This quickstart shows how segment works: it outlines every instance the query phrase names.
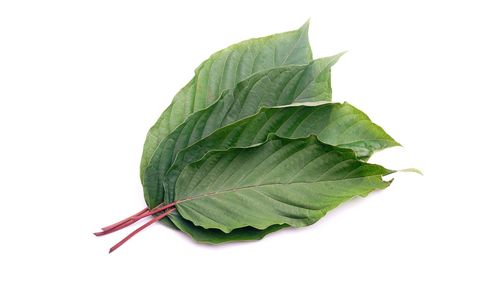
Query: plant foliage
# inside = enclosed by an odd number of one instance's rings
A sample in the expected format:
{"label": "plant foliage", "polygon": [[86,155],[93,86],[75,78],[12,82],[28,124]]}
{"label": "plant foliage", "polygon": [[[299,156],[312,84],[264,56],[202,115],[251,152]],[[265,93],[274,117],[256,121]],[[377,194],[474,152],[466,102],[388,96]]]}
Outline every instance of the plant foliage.
{"label": "plant foliage", "polygon": [[196,69],[194,78],[176,94],[173,100],[150,130],[145,141],[140,171],[147,208],[140,212],[119,222],[104,228],[97,235],[104,235],[121,229],[151,215],[155,217],[114,246],[113,251],[146,226],[158,221],[189,235],[197,241],[214,244],[231,241],[256,240],[285,227],[303,227],[314,223],[338,205],[354,197],[367,195],[374,190],[386,188],[392,182],[382,179],[395,171],[367,162],[373,153],[399,144],[361,111],[348,103],[332,103],[331,68],[343,54],[313,60],[308,38],[308,22],[296,30],[241,42],[213,54]]}

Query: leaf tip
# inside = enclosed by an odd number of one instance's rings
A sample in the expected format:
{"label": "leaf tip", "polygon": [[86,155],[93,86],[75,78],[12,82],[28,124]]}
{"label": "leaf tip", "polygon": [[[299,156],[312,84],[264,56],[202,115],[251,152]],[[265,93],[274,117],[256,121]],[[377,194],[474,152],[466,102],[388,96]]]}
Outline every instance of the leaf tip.
{"label": "leaf tip", "polygon": [[299,30],[307,32],[309,30],[310,22],[310,18],[308,18],[304,24],[299,28]]}
{"label": "leaf tip", "polygon": [[348,50],[345,50],[336,55],[335,56],[339,58],[348,52]]}
{"label": "leaf tip", "polygon": [[406,168],[408,169],[402,169],[397,171],[400,172],[405,172],[414,173],[418,174],[422,176],[424,175],[422,171],[416,168]]}
{"label": "leaf tip", "polygon": [[338,60],[348,51],[343,51],[335,55],[326,57],[320,58],[314,61],[313,63],[318,63],[321,65],[323,65],[331,67],[338,62]]}

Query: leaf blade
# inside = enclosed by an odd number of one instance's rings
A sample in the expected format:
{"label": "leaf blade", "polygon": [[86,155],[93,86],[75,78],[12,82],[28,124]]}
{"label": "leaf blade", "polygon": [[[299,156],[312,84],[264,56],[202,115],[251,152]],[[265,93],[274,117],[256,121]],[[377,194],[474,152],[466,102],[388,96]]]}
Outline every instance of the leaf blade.
{"label": "leaf blade", "polygon": [[164,193],[163,180],[162,176],[170,167],[179,151],[205,137],[217,129],[254,114],[262,107],[291,104],[299,98],[305,101],[322,101],[331,99],[330,67],[338,61],[342,54],[316,60],[307,65],[281,67],[261,72],[244,81],[239,83],[235,89],[225,91],[218,101],[205,109],[199,111],[190,116],[161,142],[150,163],[146,169],[143,184],[146,201],[150,208],[164,202],[171,202],[172,197]]}
{"label": "leaf blade", "polygon": [[[143,150],[143,155],[141,159],[140,170],[141,182],[144,178],[144,172],[159,143],[174,129],[179,125],[191,114],[209,105],[219,97],[223,90],[232,88],[239,82],[260,71],[282,65],[305,64],[312,60],[312,52],[309,45],[308,34],[309,22],[306,22],[302,27],[296,30],[264,37],[247,40],[233,45],[214,54],[196,69],[194,78],[176,94],[171,104],[161,115],[157,121],[148,132]],[[234,72],[226,72],[225,69],[234,69]],[[275,56],[273,60],[268,58]]]}
{"label": "leaf blade", "polygon": [[[230,234],[228,234],[216,229],[206,229],[196,226],[191,222],[182,218],[177,212],[175,215],[171,214],[170,218],[172,222],[168,221],[168,224],[174,223],[177,228],[199,242],[211,244],[217,244],[229,242],[248,241],[260,240],[269,234],[277,231],[288,226],[286,225],[274,225],[262,230],[257,229],[250,227],[241,228],[233,230]],[[228,235],[230,235],[230,239],[228,239]]]}
{"label": "leaf blade", "polygon": [[[191,163],[199,160],[208,152],[214,150],[224,150],[238,147],[243,148],[264,143],[271,133],[283,138],[302,138],[312,135],[317,135],[319,140],[330,145],[353,149],[358,157],[369,157],[376,151],[390,147],[400,145],[380,127],[372,122],[367,115],[348,103],[338,104],[304,105],[268,108],[261,109],[259,113],[219,129],[196,143],[180,151],[170,169],[169,168],[163,177],[165,190],[173,197],[175,184],[178,176],[184,167]],[[346,128],[361,121],[365,121],[362,126],[358,126],[356,132],[347,134]]]}
{"label": "leaf blade", "polygon": [[352,197],[365,195],[373,190],[387,187],[391,183],[382,180],[382,176],[393,172],[380,166],[359,161],[351,151],[323,144],[314,137],[293,140],[276,138],[256,147],[243,149],[239,148],[218,152],[210,152],[201,160],[187,166],[180,175],[177,183],[183,187],[176,192],[177,209],[181,216],[196,225],[208,229],[218,229],[226,233],[238,228],[250,226],[259,230],[278,224],[285,224],[296,227],[301,227],[314,223],[329,210]]}

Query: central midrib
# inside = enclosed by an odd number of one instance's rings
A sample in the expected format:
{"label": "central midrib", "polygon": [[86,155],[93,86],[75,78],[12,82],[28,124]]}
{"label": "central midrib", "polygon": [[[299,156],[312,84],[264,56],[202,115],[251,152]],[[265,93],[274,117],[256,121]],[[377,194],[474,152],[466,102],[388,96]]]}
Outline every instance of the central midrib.
{"label": "central midrib", "polygon": [[211,197],[226,193],[230,193],[253,188],[263,187],[288,185],[301,184],[309,184],[329,182],[338,182],[352,180],[362,178],[371,179],[369,178],[379,177],[383,175],[373,175],[369,176],[364,177],[364,176],[348,178],[344,178],[336,180],[317,181],[311,182],[300,182],[282,183],[278,183],[258,184],[239,187],[234,188],[225,190],[211,192],[194,196],[184,198],[184,199],[175,200],[176,204],[174,205],[178,205],[184,202],[188,202],[198,200],[209,197]]}

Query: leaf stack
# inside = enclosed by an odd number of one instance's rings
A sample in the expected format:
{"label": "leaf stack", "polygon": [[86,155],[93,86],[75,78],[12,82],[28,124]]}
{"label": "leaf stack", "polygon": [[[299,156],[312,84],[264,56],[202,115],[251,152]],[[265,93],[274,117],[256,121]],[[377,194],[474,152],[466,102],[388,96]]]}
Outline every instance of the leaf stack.
{"label": "leaf stack", "polygon": [[110,250],[113,251],[142,229],[157,221],[188,234],[197,241],[214,244],[232,241],[255,240],[285,227],[303,227],[314,223],[338,205],[356,196],[365,196],[374,190],[386,188],[391,183],[381,178],[395,171],[366,162],[374,152],[399,144],[365,114],[348,103],[332,103],[331,68],[343,54],[313,60],[308,38],[308,23],[296,30],[241,42],[215,53],[198,67],[193,78],[175,96],[172,102],[149,131],[145,142],[140,169],[140,174],[147,208],[136,214],[108,227],[104,227],[98,236],[116,231],[152,215],[153,219],[132,233]]}

